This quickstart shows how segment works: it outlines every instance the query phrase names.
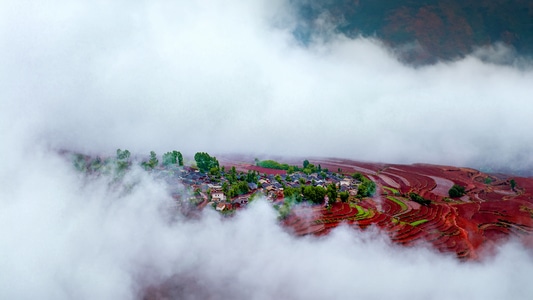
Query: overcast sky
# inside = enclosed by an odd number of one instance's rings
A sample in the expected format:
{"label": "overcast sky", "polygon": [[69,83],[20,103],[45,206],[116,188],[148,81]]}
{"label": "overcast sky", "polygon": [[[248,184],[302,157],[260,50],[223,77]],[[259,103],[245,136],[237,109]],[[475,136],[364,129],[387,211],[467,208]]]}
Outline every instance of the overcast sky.
{"label": "overcast sky", "polygon": [[175,149],[192,156],[196,151],[339,157],[388,162],[417,162],[506,166],[524,169],[533,167],[532,118],[533,73],[527,61],[519,59],[513,67],[484,62],[476,57],[494,61],[513,55],[510,50],[496,44],[460,61],[415,68],[401,64],[378,41],[366,39],[351,40],[331,34],[317,37],[305,47],[290,34],[298,21],[284,1],[258,1],[102,1],[0,1],[0,147],[3,158],[0,165],[0,298],[15,299],[122,299],[135,298],[144,287],[175,275],[178,282],[194,282],[182,295],[250,299],[288,298],[315,299],[333,298],[396,299],[527,299],[533,294],[528,280],[533,274],[532,257],[518,245],[507,245],[500,254],[482,263],[464,264],[423,249],[398,249],[379,234],[361,234],[343,228],[326,239],[294,239],[275,224],[275,214],[263,203],[227,223],[212,214],[193,222],[183,220],[170,224],[160,209],[170,203],[163,188],[140,173],[130,175],[137,188],[128,196],[109,189],[106,180],[86,182],[55,154],[54,148],[113,154],[118,147],[142,154],[154,150],[160,153]]}

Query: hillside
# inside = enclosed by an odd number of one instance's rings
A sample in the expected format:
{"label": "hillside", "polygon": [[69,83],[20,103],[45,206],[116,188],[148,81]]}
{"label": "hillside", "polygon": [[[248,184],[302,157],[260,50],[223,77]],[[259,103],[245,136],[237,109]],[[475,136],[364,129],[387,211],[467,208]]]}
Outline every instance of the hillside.
{"label": "hillside", "polygon": [[[329,209],[321,207],[307,207],[297,208],[283,223],[292,228],[297,235],[324,235],[340,224],[364,229],[373,225],[389,235],[393,242],[404,245],[430,244],[436,249],[445,253],[455,253],[459,259],[478,259],[481,251],[489,249],[500,242],[513,238],[519,239],[531,246],[533,227],[533,178],[514,178],[504,175],[486,174],[474,169],[431,165],[388,165],[335,160],[318,161],[323,167],[342,168],[343,172],[361,172],[378,184],[378,192],[374,197],[357,200],[347,203],[336,203]],[[450,198],[448,192],[454,184],[465,187],[466,194],[457,198]],[[413,193],[429,201],[424,205],[413,200]]]}
{"label": "hillside", "polygon": [[453,60],[472,52],[474,48],[501,42],[515,49],[517,53],[529,57],[533,56],[533,5],[531,1],[522,0],[512,1],[434,0],[380,1],[366,0],[335,0],[331,1],[295,1],[303,23],[296,33],[304,40],[319,29],[324,20],[332,23],[337,31],[349,37],[366,36],[375,36],[394,48],[401,58],[410,63],[431,63],[437,60]]}
{"label": "hillside", "polygon": [[205,153],[198,153],[184,165],[181,153],[174,151],[163,154],[160,164],[156,154],[152,151],[149,159],[141,162],[131,158],[129,151],[118,149],[116,158],[94,158],[80,154],[62,153],[72,158],[76,169],[91,176],[100,174],[113,176],[117,184],[130,168],[139,165],[156,179],[166,182],[169,194],[176,202],[174,208],[185,215],[197,217],[200,210],[212,208],[226,216],[233,216],[255,199],[264,198],[278,211],[281,224],[296,236],[312,235],[319,236],[325,235],[342,223],[358,230],[377,228],[389,236],[392,242],[407,246],[428,244],[439,251],[456,255],[460,259],[479,259],[482,252],[512,238],[533,247],[533,178],[484,173],[475,169],[458,167],[420,164],[406,165],[362,162],[338,159],[323,159],[303,160],[303,164],[294,160],[281,163],[271,160],[260,160],[242,156],[222,156],[220,160]]}

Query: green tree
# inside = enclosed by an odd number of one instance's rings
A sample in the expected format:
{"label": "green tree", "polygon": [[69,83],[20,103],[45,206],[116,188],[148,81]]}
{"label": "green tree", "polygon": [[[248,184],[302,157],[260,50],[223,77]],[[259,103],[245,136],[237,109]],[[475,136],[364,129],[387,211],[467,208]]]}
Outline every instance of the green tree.
{"label": "green tree", "polygon": [[374,182],[370,180],[363,176],[364,180],[359,184],[358,189],[357,196],[360,198],[373,196],[376,190],[376,186]]}
{"label": "green tree", "polygon": [[156,153],[153,151],[151,151],[150,154],[150,159],[147,161],[141,163],[141,164],[146,170],[150,170],[154,168],[158,165],[159,161],[158,161]]}
{"label": "green tree", "polygon": [[228,181],[232,184],[236,182],[237,182],[237,174],[235,166],[232,166],[229,173],[227,177]]}
{"label": "green tree", "polygon": [[332,184],[328,184],[326,189],[327,191],[327,193],[330,203],[335,203],[337,199],[338,194],[336,184],[334,183],[330,183]]}
{"label": "green tree", "polygon": [[327,191],[323,187],[319,186],[305,186],[303,189],[303,194],[304,198],[315,204],[319,204],[323,203],[325,195],[326,195]]}
{"label": "green tree", "polygon": [[303,161],[303,167],[304,169],[308,167],[309,163],[310,164],[308,160],[307,159]]}
{"label": "green tree", "polygon": [[352,174],[352,177],[357,180],[361,182],[363,181],[365,177],[360,173],[356,173]]}
{"label": "green tree", "polygon": [[73,162],[74,166],[77,170],[81,172],[85,172],[87,169],[87,157],[81,154],[74,154],[73,157]]}
{"label": "green tree", "polygon": [[515,179],[511,179],[510,182],[511,189],[514,191],[517,191],[515,190],[516,186],[516,182]]}
{"label": "green tree", "polygon": [[256,183],[258,182],[257,173],[255,171],[249,170],[247,174],[246,175],[246,181],[249,183]]}
{"label": "green tree", "polygon": [[103,167],[103,163],[101,158],[98,155],[90,164],[88,167],[89,171],[93,172],[97,172],[98,171]]}
{"label": "green tree", "polygon": [[216,157],[212,157],[208,154],[204,152],[197,152],[194,157],[196,164],[198,168],[201,172],[206,173],[212,169],[213,168],[219,168],[219,163]]}
{"label": "green tree", "polygon": [[176,157],[177,155],[178,164],[179,166],[183,166],[183,158],[182,153],[178,151]]}
{"label": "green tree", "polygon": [[175,151],[171,151],[173,152],[168,152],[163,154],[162,157],[162,165],[166,166],[174,164],[177,164],[177,152]]}
{"label": "green tree", "polygon": [[215,167],[212,167],[209,171],[209,173],[210,175],[216,177],[214,178],[219,178],[220,176],[220,172],[219,168]]}
{"label": "green tree", "polygon": [[431,204],[431,201],[427,199],[426,199],[419,195],[415,193],[411,192],[409,195],[409,198],[413,201],[423,205],[427,206]]}
{"label": "green tree", "polygon": [[279,219],[283,220],[284,219],[290,214],[291,210],[291,206],[290,202],[286,201],[278,208],[279,218]]}
{"label": "green tree", "polygon": [[293,174],[295,171],[295,167],[293,166],[289,166],[289,168],[287,170],[287,174]]}
{"label": "green tree", "polygon": [[272,160],[263,160],[265,161],[261,161],[257,162],[257,166],[259,166],[265,168],[283,170],[287,170],[289,169],[289,165],[287,164],[282,164],[276,161]]}
{"label": "green tree", "polygon": [[130,163],[129,159],[131,154],[128,150],[126,150],[122,151],[121,149],[117,149],[116,154],[116,162],[117,170],[119,173],[123,172],[129,167]]}
{"label": "green tree", "polygon": [[460,185],[454,184],[450,189],[448,192],[450,197],[453,198],[458,198],[464,195],[465,193],[465,187],[464,187]]}
{"label": "green tree", "polygon": [[158,165],[159,161],[158,161],[156,153],[153,151],[151,151],[150,154],[149,165],[150,163],[151,168],[155,168]]}
{"label": "green tree", "polygon": [[247,182],[245,181],[239,181],[237,185],[238,186],[239,194],[239,195],[248,193],[249,191],[249,187]]}
{"label": "green tree", "polygon": [[349,198],[349,194],[346,190],[345,192],[340,192],[339,195],[341,199],[342,202],[347,202],[347,201]]}
{"label": "green tree", "polygon": [[299,194],[299,189],[294,188],[290,187],[288,187],[284,189],[283,192],[285,198],[289,198],[293,197],[297,194]]}
{"label": "green tree", "polygon": [[124,150],[122,151],[121,149],[117,149],[116,154],[116,159],[119,160],[127,160],[129,159],[131,154],[128,150]]}

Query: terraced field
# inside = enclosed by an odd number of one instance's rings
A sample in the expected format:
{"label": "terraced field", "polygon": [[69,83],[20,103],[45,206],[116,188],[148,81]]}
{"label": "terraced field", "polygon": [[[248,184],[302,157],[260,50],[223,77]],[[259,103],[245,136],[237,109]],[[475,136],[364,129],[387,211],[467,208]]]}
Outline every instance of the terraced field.
{"label": "terraced field", "polygon": [[[293,229],[296,235],[324,235],[340,224],[363,229],[374,226],[387,233],[394,242],[404,245],[429,244],[441,252],[454,253],[459,259],[476,259],[484,248],[491,247],[512,237],[527,242],[533,240],[533,178],[521,178],[502,175],[486,174],[473,169],[431,165],[392,165],[361,163],[343,160],[321,160],[316,162],[330,168],[342,168],[344,173],[360,172],[377,183],[378,189],[375,198],[351,199],[349,203],[335,203],[331,208],[317,207],[310,209],[294,208],[292,213],[284,220],[284,224]],[[466,187],[466,194],[460,198],[450,199],[447,195],[447,191],[454,183]],[[432,201],[427,205],[422,205],[409,199],[410,192]],[[513,189],[510,183],[512,179],[516,183]]]}

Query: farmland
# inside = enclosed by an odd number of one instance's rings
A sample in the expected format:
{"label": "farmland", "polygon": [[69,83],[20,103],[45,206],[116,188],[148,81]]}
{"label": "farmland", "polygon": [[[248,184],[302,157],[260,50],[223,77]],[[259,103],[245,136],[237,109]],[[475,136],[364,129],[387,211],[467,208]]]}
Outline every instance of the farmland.
{"label": "farmland", "polygon": [[[421,164],[407,165],[395,165],[364,163],[345,160],[317,160],[323,167],[333,169],[341,168],[343,173],[360,172],[375,182],[379,188],[377,194],[371,198],[353,199],[348,203],[336,203],[330,208],[321,207],[310,210],[306,208],[294,208],[293,213],[282,222],[297,235],[313,235],[322,236],[341,224],[360,230],[373,226],[390,236],[392,241],[399,244],[409,246],[420,244],[430,244],[440,252],[454,254],[460,259],[477,259],[482,251],[510,238],[514,238],[524,241],[530,241],[533,231],[533,178],[517,178],[504,175],[485,174],[475,169]],[[465,187],[466,193],[459,198],[449,198],[447,192],[453,184]],[[411,200],[408,195],[413,193],[428,201],[425,206]],[[512,188],[511,180],[516,183]]]}
{"label": "farmland", "polygon": [[[156,178],[163,179],[171,186],[170,191],[178,209],[188,214],[211,207],[228,217],[233,216],[255,199],[263,197],[279,212],[279,223],[296,236],[325,236],[341,224],[359,230],[376,228],[390,237],[391,241],[403,246],[428,245],[441,252],[454,255],[461,260],[478,259],[483,253],[502,242],[511,239],[523,241],[527,245],[533,244],[533,178],[515,177],[502,174],[489,174],[470,168],[422,164],[405,165],[361,162],[338,159],[325,159],[303,160],[302,167],[295,160],[281,163],[236,156],[221,158],[221,162],[205,153],[195,155],[196,164],[182,165],[172,155],[178,156],[178,151],[163,154],[163,163],[159,165],[156,153],[151,152],[150,160],[140,162],[142,167]],[[116,158],[100,159],[82,155],[74,155],[74,164],[78,170],[91,174],[98,173],[114,174],[120,178],[132,165],[140,163],[130,159],[129,152],[118,149]],[[287,170],[275,169],[268,166],[281,167]]]}

